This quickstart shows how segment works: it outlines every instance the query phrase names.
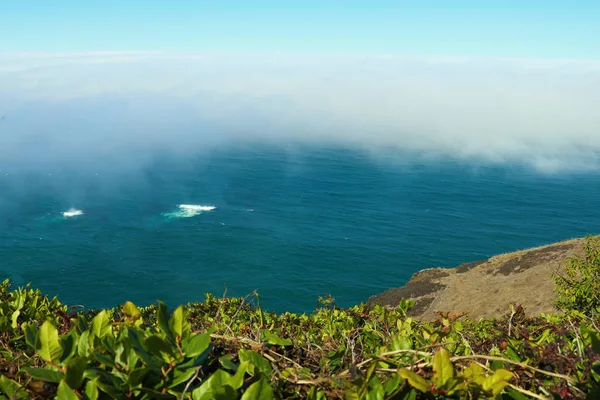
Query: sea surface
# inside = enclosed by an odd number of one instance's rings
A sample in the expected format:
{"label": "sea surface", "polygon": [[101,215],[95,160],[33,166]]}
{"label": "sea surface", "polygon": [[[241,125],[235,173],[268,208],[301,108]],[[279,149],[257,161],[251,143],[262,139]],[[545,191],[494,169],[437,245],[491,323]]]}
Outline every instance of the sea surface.
{"label": "sea surface", "polygon": [[144,306],[161,299],[171,306],[204,299],[204,294],[243,296],[258,290],[264,308],[277,311],[311,312],[317,305],[318,295],[331,294],[340,306],[353,306],[388,288],[401,286],[418,270],[431,267],[449,267],[507,252],[600,232],[600,175],[596,173],[539,173],[524,165],[484,163],[398,153],[382,154],[336,147],[288,145],[221,147],[195,154],[156,154],[137,165],[117,160],[83,167],[31,168],[0,166],[0,279],[9,278],[21,286],[28,282],[68,304],[108,308],[128,300]]}

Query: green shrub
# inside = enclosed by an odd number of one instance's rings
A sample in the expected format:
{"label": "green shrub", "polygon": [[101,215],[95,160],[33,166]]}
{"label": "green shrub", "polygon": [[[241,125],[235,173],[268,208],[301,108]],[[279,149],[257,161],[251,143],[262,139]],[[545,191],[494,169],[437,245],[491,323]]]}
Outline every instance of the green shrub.
{"label": "green shrub", "polygon": [[69,307],[29,287],[10,290],[8,283],[1,283],[3,296],[0,300],[0,399],[152,399],[193,400],[216,399],[266,400],[275,399],[345,400],[398,399],[455,399],[600,398],[600,320],[577,313],[528,319],[518,306],[510,317],[473,321],[460,314],[440,312],[436,321],[418,321],[405,314],[413,303],[406,301],[397,309],[377,306],[370,309],[363,304],[346,309],[336,307],[333,297],[325,296],[326,303],[310,314],[275,313],[262,310],[256,292],[244,298],[217,298],[209,295],[204,302],[192,303],[170,310],[161,302],[141,309],[129,302],[109,310],[68,311]]}
{"label": "green shrub", "polygon": [[566,311],[575,310],[589,315],[598,313],[600,310],[600,237],[590,237],[586,239],[585,254],[583,257],[574,256],[567,259],[564,274],[554,274],[554,276],[557,299],[555,303],[558,308]]}

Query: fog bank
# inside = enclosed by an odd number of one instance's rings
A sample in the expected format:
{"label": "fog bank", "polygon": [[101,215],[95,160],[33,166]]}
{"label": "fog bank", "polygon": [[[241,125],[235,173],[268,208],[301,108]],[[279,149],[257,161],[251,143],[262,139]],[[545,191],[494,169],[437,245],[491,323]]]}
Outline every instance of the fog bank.
{"label": "fog bank", "polygon": [[443,155],[477,162],[524,163],[542,172],[600,170],[600,62],[575,60],[500,59],[470,57],[366,55],[114,53],[67,54],[0,54],[0,131],[0,168],[14,167],[43,168],[56,164],[71,165],[110,161],[115,168],[142,165],[157,151],[191,154],[219,146],[243,142],[294,143],[349,146],[377,153],[396,149]]}

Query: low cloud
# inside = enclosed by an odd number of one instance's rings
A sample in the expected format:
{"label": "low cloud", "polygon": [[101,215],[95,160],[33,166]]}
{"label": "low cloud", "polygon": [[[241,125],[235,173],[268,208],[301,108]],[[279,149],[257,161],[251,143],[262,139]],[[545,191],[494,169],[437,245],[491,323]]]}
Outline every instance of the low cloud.
{"label": "low cloud", "polygon": [[349,146],[381,154],[392,154],[396,151],[456,157],[467,161],[526,164],[542,172],[600,170],[600,61],[365,55],[106,53],[70,54],[0,54],[0,114],[6,118],[0,123],[0,166],[26,166],[30,168],[57,163],[92,163],[110,156],[115,166],[142,165],[155,151],[200,152],[215,146],[244,142],[302,143]]}

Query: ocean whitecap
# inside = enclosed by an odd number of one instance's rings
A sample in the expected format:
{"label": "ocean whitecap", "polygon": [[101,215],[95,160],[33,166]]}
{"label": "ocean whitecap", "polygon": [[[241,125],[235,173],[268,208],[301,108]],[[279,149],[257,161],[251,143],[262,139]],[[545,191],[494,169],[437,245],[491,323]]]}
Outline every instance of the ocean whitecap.
{"label": "ocean whitecap", "polygon": [[187,218],[196,216],[204,212],[212,211],[217,208],[215,206],[205,205],[182,204],[178,205],[178,209],[164,214],[166,217],[173,218]]}
{"label": "ocean whitecap", "polygon": [[68,218],[78,216],[80,216],[84,214],[82,210],[72,208],[62,213],[63,217]]}

